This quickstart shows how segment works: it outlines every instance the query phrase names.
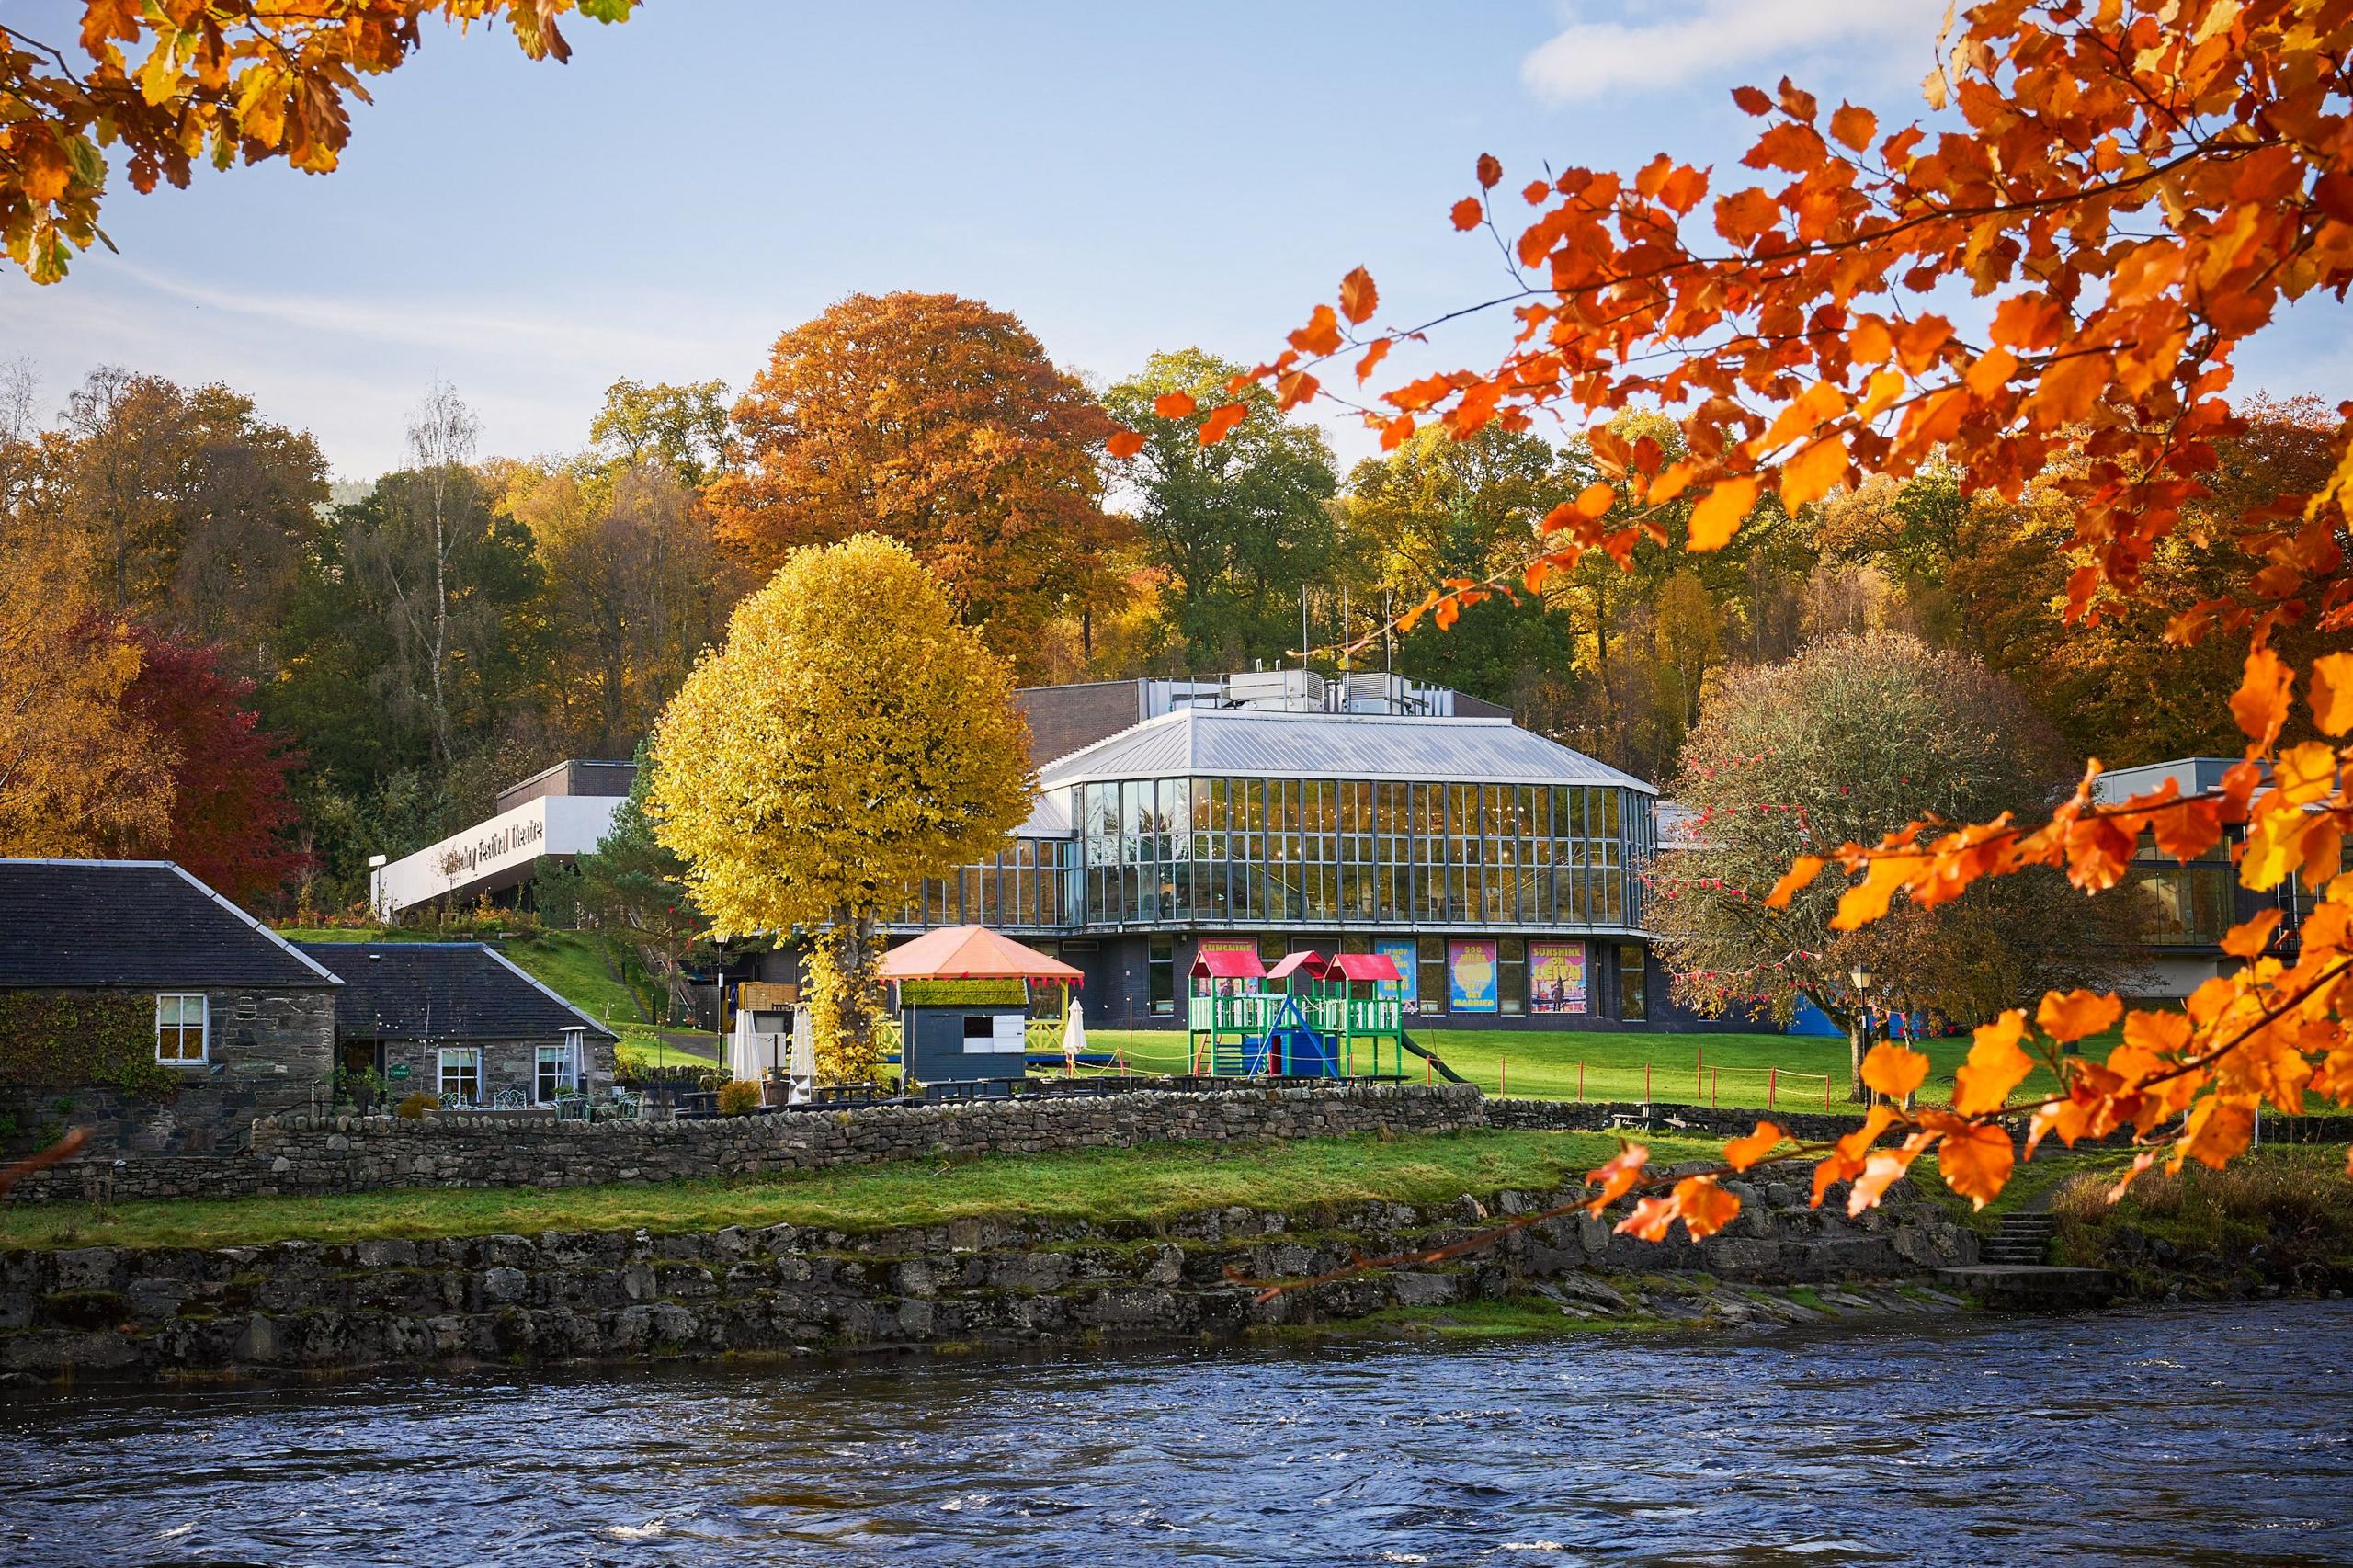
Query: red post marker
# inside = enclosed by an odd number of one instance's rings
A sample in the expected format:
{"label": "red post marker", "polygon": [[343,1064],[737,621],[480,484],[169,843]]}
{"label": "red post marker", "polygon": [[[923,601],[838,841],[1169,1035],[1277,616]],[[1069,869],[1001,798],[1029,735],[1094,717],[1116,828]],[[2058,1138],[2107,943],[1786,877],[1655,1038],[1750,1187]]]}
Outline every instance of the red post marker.
{"label": "red post marker", "polygon": [[1768,1066],[1768,1110],[1774,1108],[1777,1085],[1777,1068]]}
{"label": "red post marker", "polygon": [[1643,1104],[1648,1105],[1652,1099],[1652,1064],[1646,1060],[1644,1066],[1645,1082],[1644,1097]]}
{"label": "red post marker", "polygon": [[1577,1098],[1579,1103],[1583,1103],[1586,1097],[1585,1082],[1585,1064],[1581,1060],[1578,1063],[1578,1083]]}

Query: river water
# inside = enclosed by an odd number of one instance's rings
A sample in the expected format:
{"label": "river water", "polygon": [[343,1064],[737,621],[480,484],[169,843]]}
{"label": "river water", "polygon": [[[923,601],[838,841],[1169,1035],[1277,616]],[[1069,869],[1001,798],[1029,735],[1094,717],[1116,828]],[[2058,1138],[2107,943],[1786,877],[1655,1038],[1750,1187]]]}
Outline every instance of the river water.
{"label": "river water", "polygon": [[1961,1317],[1755,1336],[1601,1337],[830,1366],[658,1369],[623,1374],[412,1376],[296,1387],[40,1392],[0,1398],[0,1562],[790,1563],[1556,1563],[1979,1562],[2345,1563],[2353,1556],[2353,1304],[2336,1301],[2033,1319]]}

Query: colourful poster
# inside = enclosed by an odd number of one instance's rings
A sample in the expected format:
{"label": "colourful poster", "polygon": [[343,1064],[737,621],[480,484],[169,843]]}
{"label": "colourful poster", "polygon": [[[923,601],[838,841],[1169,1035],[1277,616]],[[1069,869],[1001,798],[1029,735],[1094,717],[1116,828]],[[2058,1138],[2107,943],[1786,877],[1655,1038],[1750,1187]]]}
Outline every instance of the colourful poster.
{"label": "colourful poster", "polygon": [[[1199,939],[1196,948],[1197,956],[1212,951],[1237,951],[1256,954],[1259,945],[1256,937],[1205,937]],[[1205,976],[1194,979],[1194,993],[1204,996],[1214,991],[1226,994],[1238,994],[1250,988],[1249,983],[1239,980],[1214,981]]]}
{"label": "colourful poster", "polygon": [[1533,1014],[1582,1014],[1589,1011],[1586,973],[1586,944],[1581,941],[1530,941],[1528,950],[1529,1011]]}
{"label": "colourful poster", "polygon": [[1466,1013],[1490,1013],[1498,1012],[1496,944],[1492,940],[1456,940],[1449,944],[1449,1011]]}
{"label": "colourful poster", "polygon": [[1408,1013],[1414,1010],[1417,1002],[1417,943],[1410,940],[1382,940],[1372,943],[1373,952],[1388,955],[1402,977],[1398,982],[1381,981],[1375,983],[1378,997],[1403,1001]]}

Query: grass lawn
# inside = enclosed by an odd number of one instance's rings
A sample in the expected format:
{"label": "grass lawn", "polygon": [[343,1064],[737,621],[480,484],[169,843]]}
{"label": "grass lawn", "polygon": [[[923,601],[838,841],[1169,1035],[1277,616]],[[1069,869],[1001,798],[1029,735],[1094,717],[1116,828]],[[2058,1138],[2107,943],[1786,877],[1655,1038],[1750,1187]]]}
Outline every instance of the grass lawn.
{"label": "grass lawn", "polygon": [[[1527,1097],[1641,1102],[1644,1097],[1646,1068],[1650,1099],[1658,1102],[1763,1108],[1769,1096],[1779,1108],[1823,1110],[1826,1079],[1832,1110],[1846,1109],[1849,1074],[1847,1041],[1838,1038],[1747,1033],[1486,1030],[1416,1027],[1407,1030],[1415,1040],[1486,1092]],[[1088,1029],[1089,1044],[1098,1050],[1125,1049],[1139,1072],[1182,1072],[1186,1066],[1187,1038],[1183,1031]],[[1955,1071],[1965,1059],[1972,1040],[1965,1035],[1920,1042],[1934,1065],[1921,1098],[1937,1104],[1949,1101]],[[2052,1080],[2040,1068],[2016,1094],[2022,1100],[2047,1093]],[[1427,1076],[1423,1062],[1408,1055],[1409,1076]],[[2104,1055],[2107,1044],[2095,1040],[2086,1049]]]}
{"label": "grass lawn", "polygon": [[[1494,1132],[1365,1137],[1237,1146],[1176,1144],[971,1161],[948,1167],[923,1160],[753,1179],[555,1189],[417,1189],[338,1196],[86,1204],[12,1205],[0,1211],[0,1247],[257,1244],[295,1238],[324,1242],[642,1227],[669,1233],[784,1222],[858,1232],[935,1223],[966,1217],[1035,1216],[1097,1221],[1147,1221],[1236,1204],[1294,1212],[1375,1199],[1424,1203],[1507,1187],[1543,1188],[1597,1165],[1615,1151],[1616,1140],[1599,1133]],[[1652,1141],[1657,1160],[1707,1157],[1717,1151],[1709,1141],[1662,1138]]]}

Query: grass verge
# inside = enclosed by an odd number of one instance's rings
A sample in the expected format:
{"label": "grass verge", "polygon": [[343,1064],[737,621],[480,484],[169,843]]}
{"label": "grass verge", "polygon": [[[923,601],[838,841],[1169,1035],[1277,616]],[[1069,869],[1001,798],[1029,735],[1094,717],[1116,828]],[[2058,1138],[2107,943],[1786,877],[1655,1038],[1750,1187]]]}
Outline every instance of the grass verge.
{"label": "grass verge", "polygon": [[[412,1189],[336,1196],[85,1204],[17,1204],[0,1210],[0,1247],[244,1245],[296,1239],[324,1242],[635,1228],[674,1233],[783,1222],[858,1233],[988,1216],[1146,1221],[1235,1205],[1297,1213],[1377,1199],[1422,1204],[1504,1187],[1547,1188],[1608,1158],[1617,1142],[1604,1134],[1495,1131],[1245,1145],[1165,1144],[943,1165],[926,1160],[749,1179],[547,1189]],[[1656,1139],[1653,1153],[1660,1161],[1705,1156],[1713,1147],[1703,1141]]]}
{"label": "grass verge", "polygon": [[2139,1295],[2182,1285],[2187,1293],[2212,1296],[2263,1287],[2311,1290],[2353,1286],[2353,1188],[2342,1146],[2292,1146],[2250,1151],[2220,1171],[2192,1164],[2176,1176],[2154,1171],[2135,1180],[2122,1200],[2110,1206],[2106,1196],[2117,1177],[2115,1168],[2082,1171],[2060,1187],[2052,1199],[2058,1262],[2118,1270]]}
{"label": "grass verge", "polygon": [[[1794,1111],[1848,1111],[1849,1052],[1845,1039],[1761,1033],[1681,1033],[1663,1031],[1471,1029],[1412,1027],[1408,1033],[1486,1093],[1547,1099],[1642,1102],[1709,1105]],[[1125,1049],[1137,1070],[1170,1074],[1187,1070],[1188,1038],[1183,1030],[1090,1029],[1089,1043],[1096,1050]],[[1931,1074],[1921,1098],[1927,1103],[1949,1103],[1955,1072],[1965,1060],[1972,1040],[1968,1035],[1915,1042],[1931,1059]],[[2017,1093],[2020,1101],[2047,1093],[2052,1080],[2039,1067]],[[1405,1058],[1406,1075],[1420,1082],[1426,1069],[1418,1058]]]}

